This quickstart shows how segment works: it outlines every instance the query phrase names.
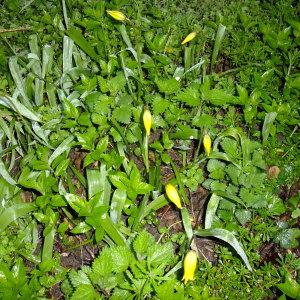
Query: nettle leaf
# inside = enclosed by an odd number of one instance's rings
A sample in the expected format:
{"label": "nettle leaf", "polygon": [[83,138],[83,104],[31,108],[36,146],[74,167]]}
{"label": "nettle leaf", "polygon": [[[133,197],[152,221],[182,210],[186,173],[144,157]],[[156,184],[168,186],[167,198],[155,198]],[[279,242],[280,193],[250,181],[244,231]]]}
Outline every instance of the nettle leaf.
{"label": "nettle leaf", "polygon": [[109,276],[112,273],[113,269],[112,260],[112,256],[111,249],[107,247],[103,249],[99,256],[95,259],[92,265],[92,269],[91,278],[94,282],[94,279],[92,278],[97,278],[105,276]]}
{"label": "nettle leaf", "polygon": [[165,79],[161,78],[161,79],[156,80],[156,83],[161,93],[165,93],[167,95],[177,93],[180,88],[180,84],[175,78]]}
{"label": "nettle leaf", "polygon": [[239,209],[235,211],[235,216],[238,221],[242,225],[246,224],[249,220],[250,222],[251,216],[251,211],[244,209]]}
{"label": "nettle leaf", "polygon": [[131,110],[132,105],[122,105],[122,106],[115,108],[112,115],[118,122],[125,124],[129,124],[131,120],[132,111]]}
{"label": "nettle leaf", "polygon": [[169,264],[173,261],[174,256],[172,243],[167,243],[162,245],[158,244],[155,244],[149,247],[147,253],[147,259],[148,263],[152,265],[153,267],[158,266],[162,264],[168,265]]}
{"label": "nettle leaf", "polygon": [[281,199],[275,195],[267,194],[266,197],[268,201],[268,212],[274,216],[278,216],[284,213],[286,210],[285,206],[282,199]]}
{"label": "nettle leaf", "polygon": [[209,177],[213,179],[224,179],[225,175],[225,163],[222,162],[218,160],[214,159],[210,159],[207,165],[207,170],[210,172]]}
{"label": "nettle leaf", "polygon": [[80,269],[77,273],[75,270],[71,270],[68,275],[71,282],[74,288],[80,285],[87,285],[91,284],[91,283],[86,273],[81,270]]}
{"label": "nettle leaf", "polygon": [[126,80],[123,74],[124,73],[119,72],[117,76],[112,78],[111,79],[107,81],[107,89],[110,91],[111,95],[115,95],[119,92],[123,90],[126,84]]}
{"label": "nettle leaf", "polygon": [[190,106],[199,106],[201,101],[199,89],[196,87],[190,87],[180,92],[176,95],[176,98],[180,101],[185,103]]}
{"label": "nettle leaf", "polygon": [[239,158],[239,154],[240,152],[238,148],[238,143],[236,140],[229,138],[225,137],[225,139],[224,137],[220,143],[223,149],[226,153],[229,156],[233,158]]}
{"label": "nettle leaf", "polygon": [[100,297],[92,285],[84,284],[78,286],[70,299],[73,300],[81,300],[83,299],[88,300],[92,300],[101,299]]}
{"label": "nettle leaf", "polygon": [[236,97],[232,95],[226,94],[228,93],[223,90],[213,89],[214,90],[209,90],[204,93],[203,92],[204,99],[209,101],[210,103],[214,105],[219,106],[227,104],[239,104],[239,98]]}
{"label": "nettle leaf", "polygon": [[170,102],[167,100],[163,98],[159,95],[155,95],[152,101],[152,107],[153,113],[154,115],[158,115],[163,113],[169,108]]}
{"label": "nettle leaf", "polygon": [[239,178],[242,171],[235,166],[233,165],[228,165],[225,169],[225,171],[228,175],[234,185],[239,185]]}
{"label": "nettle leaf", "polygon": [[206,114],[202,114],[202,115],[195,116],[192,121],[192,125],[193,125],[197,127],[210,127],[214,126],[217,122],[217,119],[214,117],[210,115]]}
{"label": "nettle leaf", "polygon": [[137,235],[137,236],[133,242],[133,248],[136,253],[138,260],[141,260],[145,258],[147,254],[148,249],[150,246],[155,244],[155,240],[153,236],[146,231],[145,230],[141,232]]}
{"label": "nettle leaf", "polygon": [[131,252],[128,247],[124,246],[119,246],[111,248],[112,263],[113,269],[114,272],[119,273],[125,271],[129,266],[133,258],[133,256]]}

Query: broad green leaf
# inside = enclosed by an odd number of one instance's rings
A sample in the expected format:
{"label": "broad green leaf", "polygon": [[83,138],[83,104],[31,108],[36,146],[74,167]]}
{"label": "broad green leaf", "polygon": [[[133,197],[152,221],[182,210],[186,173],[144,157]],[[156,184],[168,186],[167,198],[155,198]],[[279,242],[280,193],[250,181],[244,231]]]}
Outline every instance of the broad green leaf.
{"label": "broad green leaf", "polygon": [[122,215],[122,211],[124,207],[126,199],[127,199],[127,194],[125,190],[116,189],[114,193],[113,194],[110,206],[110,214],[111,220],[115,223],[117,223],[120,219]]}
{"label": "broad green leaf", "polygon": [[13,97],[7,96],[0,96],[0,104],[12,109],[14,111],[20,115],[24,117],[34,121],[41,122],[40,116],[31,110],[26,107]]}
{"label": "broad green leaf", "polygon": [[55,150],[51,155],[49,158],[48,162],[51,167],[52,162],[60,155],[64,152],[67,151],[69,151],[71,148],[71,144],[74,139],[75,138],[71,135],[65,139]]}
{"label": "broad green leaf", "polygon": [[133,248],[135,252],[138,259],[139,260],[141,260],[145,258],[147,254],[148,248],[155,243],[154,237],[145,230],[139,232],[136,238],[134,239],[133,244]]}
{"label": "broad green leaf", "polygon": [[37,207],[32,203],[20,203],[22,204],[17,204],[13,205],[10,207],[5,209],[5,210],[0,216],[0,221],[1,219],[0,226],[0,232],[1,232],[12,222],[21,217],[25,216],[31,212],[37,209]]}
{"label": "broad green leaf", "polygon": [[78,286],[73,294],[70,299],[73,300],[83,300],[81,299],[90,300],[99,300],[101,299],[99,295],[97,293],[92,285],[84,284]]}
{"label": "broad green leaf", "polygon": [[71,28],[67,30],[67,32],[68,36],[88,55],[94,60],[96,61],[98,60],[98,56],[95,51],[93,47],[91,45],[84,37],[79,30],[78,30],[74,28]]}
{"label": "broad green leaf", "polygon": [[271,113],[267,113],[264,120],[262,131],[263,144],[266,144],[266,142],[270,133],[272,125],[275,120],[277,116],[277,112],[269,112]]}
{"label": "broad green leaf", "polygon": [[0,174],[3,178],[4,179],[10,184],[12,185],[16,185],[16,182],[11,176],[8,172],[4,163],[2,159],[0,157]]}
{"label": "broad green leaf", "polygon": [[230,244],[240,256],[249,270],[252,271],[252,269],[250,265],[247,257],[242,247],[232,232],[229,231],[224,229],[215,228],[213,229],[200,229],[195,231],[195,234],[202,237],[207,237],[212,236],[216,238],[220,239]]}
{"label": "broad green leaf", "polygon": [[189,241],[190,242],[192,241],[193,237],[193,231],[191,222],[191,218],[185,206],[181,210],[181,214],[183,226]]}
{"label": "broad green leaf", "polygon": [[226,27],[224,25],[220,24],[219,26],[216,34],[214,46],[212,55],[211,64],[211,71],[213,67],[213,66],[216,62],[219,52],[220,51],[222,42],[224,38],[225,34]]}
{"label": "broad green leaf", "polygon": [[205,217],[205,229],[210,229],[213,223],[213,220],[216,214],[217,209],[220,201],[221,197],[220,197],[214,193],[213,193],[210,198],[208,202]]}

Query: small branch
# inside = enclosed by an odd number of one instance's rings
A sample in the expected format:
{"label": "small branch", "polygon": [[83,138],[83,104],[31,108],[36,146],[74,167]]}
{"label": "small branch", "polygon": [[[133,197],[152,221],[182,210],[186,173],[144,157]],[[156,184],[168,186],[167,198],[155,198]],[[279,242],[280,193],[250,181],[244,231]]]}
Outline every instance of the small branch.
{"label": "small branch", "polygon": [[32,29],[29,28],[21,27],[21,28],[5,29],[1,29],[0,27],[0,34],[3,33],[17,32],[20,31],[28,31]]}

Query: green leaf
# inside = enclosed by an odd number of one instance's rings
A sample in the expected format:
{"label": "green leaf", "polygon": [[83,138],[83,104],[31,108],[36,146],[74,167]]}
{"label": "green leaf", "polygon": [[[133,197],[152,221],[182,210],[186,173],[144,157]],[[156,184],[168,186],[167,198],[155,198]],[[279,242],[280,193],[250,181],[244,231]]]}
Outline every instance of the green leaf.
{"label": "green leaf", "polygon": [[116,189],[113,194],[110,206],[110,215],[111,219],[114,223],[118,223],[120,220],[122,215],[122,211],[125,205],[126,200],[127,198],[127,194],[125,190],[117,189]]}
{"label": "green leaf", "polygon": [[168,95],[172,94],[177,93],[180,87],[180,83],[175,79],[174,78],[166,79],[163,78],[156,80],[156,83],[158,87],[160,92],[165,94]]}
{"label": "green leaf", "polygon": [[149,247],[155,244],[155,240],[154,237],[145,230],[143,231],[141,231],[134,240],[133,243],[133,248],[137,256],[138,260],[141,260],[145,258]]}
{"label": "green leaf", "polygon": [[209,177],[213,179],[224,179],[225,173],[224,168],[225,170],[225,164],[221,162],[218,160],[214,159],[210,159],[207,165],[207,170],[210,172]]}
{"label": "green leaf", "polygon": [[87,285],[91,284],[87,274],[82,270],[79,270],[77,273],[73,268],[69,273],[68,275],[71,282],[73,286],[74,287],[78,287],[80,285]]}
{"label": "green leaf", "polygon": [[190,87],[180,92],[176,95],[176,98],[180,101],[185,103],[190,106],[199,106],[200,104],[200,93],[197,87]]}
{"label": "green leaf", "polygon": [[0,232],[1,232],[12,222],[21,217],[25,216],[31,212],[37,209],[37,207],[32,203],[20,203],[22,204],[17,204],[13,205],[10,207],[5,209],[3,213],[0,216],[0,221],[1,219],[0,226]]}
{"label": "green leaf", "polygon": [[262,130],[263,144],[265,145],[271,130],[271,128],[277,116],[277,112],[269,112],[271,113],[267,113],[265,117]]}
{"label": "green leaf", "polygon": [[203,96],[207,100],[212,104],[218,106],[224,105],[227,104],[239,104],[239,99],[236,97],[232,95],[229,95],[226,91],[217,89],[213,89],[213,90],[206,91]]}
{"label": "green leaf", "polygon": [[214,193],[213,193],[210,198],[208,202],[205,217],[205,229],[207,229],[211,228],[216,212],[218,208],[221,197],[220,197]]}
{"label": "green leaf", "polygon": [[289,229],[284,229],[281,231],[279,233],[275,238],[275,242],[278,242],[282,248],[289,249],[298,247],[299,243],[297,239],[299,239],[300,237],[300,229],[296,228],[287,228]]}
{"label": "green leaf", "polygon": [[247,257],[242,247],[232,232],[229,231],[224,229],[215,228],[213,229],[200,229],[195,231],[195,234],[200,236],[203,237],[207,237],[212,236],[222,240],[230,244],[236,251],[240,256],[249,270],[252,271],[252,269],[250,265]]}
{"label": "green leaf", "polygon": [[113,118],[114,118],[119,122],[125,124],[129,124],[131,120],[132,111],[131,110],[132,105],[122,105],[122,106],[115,108],[113,112]]}
{"label": "green leaf", "polygon": [[151,245],[147,252],[147,261],[151,266],[156,267],[157,267],[162,264],[167,265],[173,261],[174,255],[172,243],[166,243],[162,245],[158,244]]}
{"label": "green leaf", "polygon": [[81,299],[90,300],[94,300],[101,299],[100,297],[95,290],[92,285],[88,284],[83,284],[78,286],[73,294],[70,299],[73,300],[83,300]]}
{"label": "green leaf", "polygon": [[221,46],[223,39],[224,39],[226,27],[224,25],[220,24],[217,31],[214,45],[211,62],[211,70],[217,59]]}
{"label": "green leaf", "polygon": [[210,115],[206,114],[202,114],[202,115],[195,116],[192,121],[192,125],[198,127],[210,127],[214,126],[217,122],[217,119],[214,117]]}
{"label": "green leaf", "polygon": [[293,299],[294,299],[298,300],[300,296],[300,285],[297,281],[292,278],[290,274],[288,274],[284,283],[281,283],[276,285],[284,294]]}
{"label": "green leaf", "polygon": [[92,265],[92,271],[93,277],[96,277],[107,276],[111,274],[113,270],[112,260],[112,256],[111,249],[107,247],[103,249],[102,250],[100,254],[94,261]]}
{"label": "green leaf", "polygon": [[112,263],[113,269],[114,272],[119,273],[124,272],[129,266],[133,258],[133,256],[128,247],[122,246],[119,246],[111,248]]}
{"label": "green leaf", "polygon": [[83,36],[80,31],[74,28],[70,28],[70,29],[66,31],[66,32],[71,39],[88,55],[93,59],[93,60],[98,61],[98,56],[91,45]]}
{"label": "green leaf", "polygon": [[246,224],[249,220],[250,222],[251,216],[251,211],[244,209],[239,209],[235,211],[235,216],[236,218],[240,223],[242,225]]}
{"label": "green leaf", "polygon": [[71,134],[70,136],[65,139],[55,150],[51,155],[49,158],[48,162],[49,166],[51,166],[52,162],[60,155],[66,151],[69,151],[71,149],[71,145],[74,138]]}
{"label": "green leaf", "polygon": [[187,237],[190,243],[192,241],[193,237],[193,231],[191,222],[191,218],[186,207],[183,207],[181,210],[181,214],[183,226],[186,233]]}

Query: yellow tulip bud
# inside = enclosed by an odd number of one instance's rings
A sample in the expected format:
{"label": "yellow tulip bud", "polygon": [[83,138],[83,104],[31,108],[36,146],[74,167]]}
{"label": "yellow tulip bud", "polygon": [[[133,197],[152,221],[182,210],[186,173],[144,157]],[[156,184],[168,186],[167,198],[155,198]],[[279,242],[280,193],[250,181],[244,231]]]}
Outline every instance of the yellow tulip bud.
{"label": "yellow tulip bud", "polygon": [[191,33],[187,35],[185,39],[183,40],[181,44],[183,45],[187,43],[188,42],[189,42],[195,38],[197,34],[196,32],[191,32]]}
{"label": "yellow tulip bud", "polygon": [[211,147],[212,143],[210,136],[207,134],[205,134],[203,138],[203,143],[205,152],[208,157],[211,151]]}
{"label": "yellow tulip bud", "polygon": [[144,112],[143,117],[143,121],[146,133],[149,137],[150,133],[150,132],[152,124],[152,117],[150,112],[147,108]]}
{"label": "yellow tulip bud", "polygon": [[188,280],[194,280],[194,274],[196,269],[197,263],[197,255],[196,251],[192,250],[190,250],[186,255],[184,259],[184,264],[183,262],[184,270],[184,275],[182,279],[184,282],[184,284],[186,284]]}
{"label": "yellow tulip bud", "polygon": [[113,18],[118,21],[123,21],[127,18],[126,17],[122,12],[115,10],[107,10],[107,13]]}
{"label": "yellow tulip bud", "polygon": [[166,193],[169,199],[180,209],[182,208],[180,197],[176,189],[172,184],[168,183],[165,187]]}

